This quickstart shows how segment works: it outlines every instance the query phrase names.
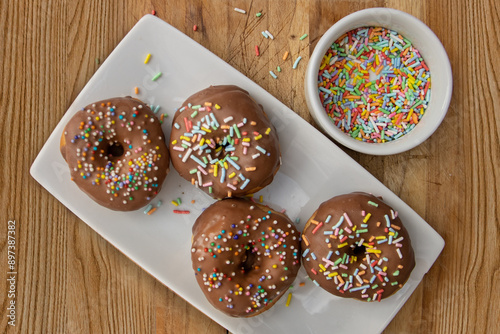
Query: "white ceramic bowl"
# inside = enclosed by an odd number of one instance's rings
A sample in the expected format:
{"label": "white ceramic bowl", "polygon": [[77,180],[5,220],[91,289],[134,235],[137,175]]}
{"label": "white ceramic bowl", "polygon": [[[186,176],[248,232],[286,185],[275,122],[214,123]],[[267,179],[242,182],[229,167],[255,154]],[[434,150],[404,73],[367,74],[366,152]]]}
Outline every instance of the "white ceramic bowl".
{"label": "white ceramic bowl", "polygon": [[[316,46],[310,58],[306,73],[305,82],[306,101],[310,112],[317,124],[331,137],[339,143],[358,152],[375,155],[389,155],[404,152],[417,146],[427,139],[438,127],[445,116],[450,102],[452,91],[452,75],[450,63],[446,52],[440,41],[430,28],[416,18],[402,11],[386,8],[371,8],[356,12],[345,17],[337,22],[325,33]],[[417,125],[410,131],[396,140],[383,143],[371,143],[359,141],[354,139],[335,126],[323,107],[319,98],[317,79],[319,67],[323,57],[333,42],[345,33],[356,28],[366,26],[379,26],[396,31],[412,42],[418,50],[429,68],[431,77],[431,92],[429,104],[425,113]]]}

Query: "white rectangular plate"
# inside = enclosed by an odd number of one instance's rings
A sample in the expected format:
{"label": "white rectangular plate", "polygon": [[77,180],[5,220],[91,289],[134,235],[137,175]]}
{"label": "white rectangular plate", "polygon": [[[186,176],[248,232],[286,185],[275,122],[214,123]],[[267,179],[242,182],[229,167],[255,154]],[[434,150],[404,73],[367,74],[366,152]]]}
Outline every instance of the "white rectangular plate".
{"label": "white rectangular plate", "polygon": [[[135,25],[101,66],[75,100],[52,133],[31,167],[31,174],[37,181],[88,225],[141,267],[194,306],[229,330],[235,333],[318,333],[331,330],[342,333],[377,333],[383,330],[409,297],[436,259],[444,246],[444,240],[406,204],[322,134],[259,86],[196,42],[155,16],[146,15]],[[382,196],[386,202],[398,211],[409,232],[416,255],[416,265],[407,284],[395,295],[379,303],[367,303],[336,297],[315,286],[302,268],[296,280],[290,307],[285,307],[285,297],[268,311],[249,319],[231,318],[214,309],[205,298],[196,282],[190,259],[191,227],[197,217],[213,200],[184,180],[172,168],[160,193],[153,203],[162,200],[164,204],[154,215],[146,216],[141,210],[133,212],[114,212],[95,204],[70,179],[69,170],[59,151],[59,140],[65,125],[77,110],[92,102],[116,96],[132,95],[136,86],[140,88],[139,98],[148,104],[161,105],[161,111],[170,114],[162,126],[169,139],[172,115],[185,99],[196,91],[217,84],[236,84],[248,91],[266,110],[279,134],[283,165],[272,184],[260,192],[266,202],[277,209],[285,209],[292,220],[301,219],[296,228],[302,231],[304,224],[320,203],[336,195],[356,191],[363,191]],[[171,200],[180,197],[185,201],[179,208],[192,211],[187,215],[174,214]],[[164,74],[155,82],[150,79],[160,71]],[[149,52],[152,56],[150,62],[145,66],[144,59]],[[299,282],[306,282],[305,286],[299,287]]]}

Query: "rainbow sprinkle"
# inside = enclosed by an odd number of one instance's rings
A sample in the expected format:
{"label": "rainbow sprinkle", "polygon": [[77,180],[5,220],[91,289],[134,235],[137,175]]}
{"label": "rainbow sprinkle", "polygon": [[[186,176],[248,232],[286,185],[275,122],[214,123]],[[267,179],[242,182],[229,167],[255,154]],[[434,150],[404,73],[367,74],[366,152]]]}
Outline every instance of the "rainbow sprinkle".
{"label": "rainbow sprinkle", "polygon": [[292,67],[294,69],[296,69],[299,63],[302,58],[300,55],[295,61]]}
{"label": "rainbow sprinkle", "polygon": [[144,210],[143,213],[146,215],[151,215],[153,213],[163,204],[161,200],[160,199],[154,207],[153,204],[148,204]]}
{"label": "rainbow sprinkle", "polygon": [[153,76],[151,80],[154,81],[155,81],[159,78],[161,77],[162,73],[163,72],[159,72],[154,76]]}
{"label": "rainbow sprinkle", "polygon": [[272,40],[274,40],[274,36],[267,30],[266,29],[264,33]]}
{"label": "rainbow sprinkle", "polygon": [[286,305],[284,306],[289,307],[292,297],[292,293],[290,292],[288,295],[286,303]]}
{"label": "rainbow sprinkle", "polygon": [[146,214],[153,208],[153,205],[152,204],[148,204],[146,208],[144,209],[143,213]]}
{"label": "rainbow sprinkle", "polygon": [[335,41],[325,55],[319,69],[318,78],[318,89],[320,100],[328,115],[339,129],[357,140],[373,143],[380,143],[395,140],[412,130],[424,114],[430,99],[431,78],[429,69],[417,49],[404,37],[394,31],[379,27],[361,27],[348,32]]}

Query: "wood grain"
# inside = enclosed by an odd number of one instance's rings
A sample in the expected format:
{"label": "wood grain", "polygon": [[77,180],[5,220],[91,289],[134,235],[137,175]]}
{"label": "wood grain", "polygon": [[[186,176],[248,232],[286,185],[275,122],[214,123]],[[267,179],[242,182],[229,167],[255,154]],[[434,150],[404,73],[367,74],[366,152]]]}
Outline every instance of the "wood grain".
{"label": "wood grain", "polygon": [[[500,164],[499,67],[495,61],[500,51],[500,2],[490,0],[445,0],[405,1],[401,0],[331,1],[322,0],[272,1],[145,0],[125,1],[7,0],[0,2],[0,37],[0,105],[2,111],[0,161],[4,173],[0,179],[0,276],[0,332],[13,333],[227,333],[224,329],[154,279],[104,240],[70,212],[29,176],[29,167],[67,108],[98,67],[96,57],[102,62],[140,17],[154,9],[157,15],[207,48],[252,79],[305,119],[312,123],[304,99],[303,78],[309,56],[323,32],[345,15],[366,7],[383,6],[403,10],[419,18],[435,32],[448,52],[454,74],[454,90],[448,114],[439,129],[429,140],[412,150],[395,156],[377,157],[344,150],[399,196],[436,229],[446,241],[445,249],[415,292],[386,329],[384,333],[497,333],[500,319],[500,253],[499,242]],[[16,219],[17,265],[16,327],[7,325],[7,221]],[[259,32],[267,29],[276,37],[274,41],[263,39]],[[283,69],[277,81],[268,74],[278,66]],[[291,70],[291,64],[300,55],[303,59],[297,70]],[[248,16],[233,12],[234,7],[247,9]],[[261,57],[254,56],[254,45],[259,45]],[[281,60],[285,50],[291,54],[286,61]],[[306,32],[309,36],[303,42],[298,39]],[[259,20],[254,16],[259,10],[263,15]],[[192,28],[195,24],[200,28],[195,33]]]}

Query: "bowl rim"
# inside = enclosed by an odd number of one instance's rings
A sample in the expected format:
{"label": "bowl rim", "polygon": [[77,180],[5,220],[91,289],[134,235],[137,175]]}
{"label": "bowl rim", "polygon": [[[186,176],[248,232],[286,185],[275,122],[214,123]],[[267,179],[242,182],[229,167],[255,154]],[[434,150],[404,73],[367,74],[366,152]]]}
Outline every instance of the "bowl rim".
{"label": "bowl rim", "polygon": [[[438,37],[427,25],[415,17],[405,12],[391,8],[375,7],[362,10],[349,14],[338,21],[325,32],[316,45],[308,63],[305,79],[305,93],[308,109],[313,118],[328,135],[340,144],[358,152],[374,155],[388,155],[400,153],[411,149],[419,145],[431,136],[439,126],[446,115],[451,99],[453,84],[451,66],[447,53]],[[336,127],[324,110],[317,92],[317,74],[322,59],[325,53],[334,41],[344,33],[355,28],[345,29],[345,25],[351,25],[355,22],[366,22],[381,14],[401,16],[409,25],[414,25],[427,38],[442,61],[440,65],[446,85],[431,122],[427,122],[426,126],[419,129],[419,136],[410,136],[414,130],[394,141],[382,143],[371,143],[355,140]],[[384,28],[393,29],[390,24],[380,24]],[[356,27],[369,26],[365,23]],[[431,93],[431,100],[435,98]]]}

